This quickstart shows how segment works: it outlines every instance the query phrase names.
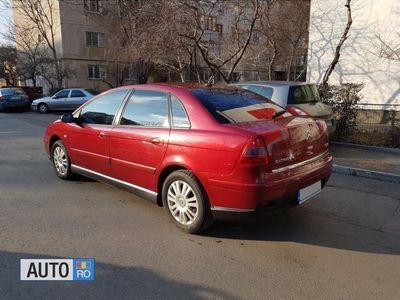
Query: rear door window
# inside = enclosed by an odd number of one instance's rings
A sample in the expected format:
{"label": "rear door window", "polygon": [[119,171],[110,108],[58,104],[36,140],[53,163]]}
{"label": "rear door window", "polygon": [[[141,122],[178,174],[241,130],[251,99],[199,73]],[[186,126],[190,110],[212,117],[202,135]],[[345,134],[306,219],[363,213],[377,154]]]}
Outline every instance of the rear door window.
{"label": "rear door window", "polygon": [[122,114],[120,125],[129,125],[153,127],[169,127],[168,100],[168,94],[162,92],[146,90],[136,90],[128,102]]}
{"label": "rear door window", "polygon": [[229,123],[240,123],[267,120],[271,120],[274,114],[275,113],[284,109],[268,99],[254,93],[245,90],[233,89],[197,89],[192,91],[193,95],[197,97],[204,106],[217,121],[224,124]]}
{"label": "rear door window", "polygon": [[82,91],[78,90],[72,90],[70,98],[71,97],[73,98],[78,97],[85,97],[85,95]]}
{"label": "rear door window", "polygon": [[176,96],[172,95],[171,98],[171,104],[172,120],[172,124],[174,128],[188,128],[190,127],[190,123],[186,112],[181,102]]}

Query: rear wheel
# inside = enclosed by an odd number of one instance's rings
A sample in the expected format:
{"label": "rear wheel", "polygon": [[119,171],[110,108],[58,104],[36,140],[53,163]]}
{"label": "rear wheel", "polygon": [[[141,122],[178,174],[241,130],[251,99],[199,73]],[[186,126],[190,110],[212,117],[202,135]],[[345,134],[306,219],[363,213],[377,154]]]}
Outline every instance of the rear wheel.
{"label": "rear wheel", "polygon": [[179,227],[185,231],[191,233],[197,233],[205,229],[211,225],[213,220],[211,215],[209,203],[207,195],[198,179],[194,176],[192,172],[185,170],[177,170],[170,174],[166,179],[163,186],[162,193],[163,206],[171,220]]}
{"label": "rear wheel", "polygon": [[40,113],[48,113],[49,109],[48,107],[45,103],[42,103],[38,104],[37,108]]}
{"label": "rear wheel", "polygon": [[66,149],[63,143],[59,140],[54,143],[51,150],[51,157],[56,173],[60,178],[65,179],[70,179],[74,176],[71,170],[71,166],[69,157]]}

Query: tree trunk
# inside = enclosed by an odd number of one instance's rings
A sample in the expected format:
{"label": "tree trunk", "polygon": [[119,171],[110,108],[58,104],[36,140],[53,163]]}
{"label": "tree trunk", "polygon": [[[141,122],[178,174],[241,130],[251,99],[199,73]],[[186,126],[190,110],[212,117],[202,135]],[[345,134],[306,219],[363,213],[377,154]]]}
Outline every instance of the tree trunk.
{"label": "tree trunk", "polygon": [[347,40],[349,31],[351,27],[352,23],[352,21],[351,0],[346,0],[346,4],[345,7],[347,8],[348,18],[346,26],[344,31],[339,42],[339,43],[336,48],[335,55],[331,63],[325,73],[323,78],[322,85],[327,85],[330,76],[338,62],[339,62],[340,54],[341,49],[345,41]]}

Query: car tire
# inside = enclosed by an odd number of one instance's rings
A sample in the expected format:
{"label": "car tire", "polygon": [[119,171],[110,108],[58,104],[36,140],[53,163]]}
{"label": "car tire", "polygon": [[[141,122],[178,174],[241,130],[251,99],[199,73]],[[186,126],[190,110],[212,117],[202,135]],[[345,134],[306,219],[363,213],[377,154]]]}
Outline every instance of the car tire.
{"label": "car tire", "polygon": [[37,109],[39,112],[45,114],[43,113],[47,113],[49,112],[49,108],[48,108],[47,104],[43,103],[39,103],[41,104],[38,104]]}
{"label": "car tire", "polygon": [[69,157],[66,149],[62,141],[58,140],[52,145],[51,152],[51,159],[56,172],[57,176],[63,179],[68,180],[73,178],[74,174],[71,170],[71,165]]}
{"label": "car tire", "polygon": [[185,170],[178,170],[171,173],[164,182],[162,190],[162,197],[163,205],[169,218],[181,229],[189,233],[198,233],[209,227],[214,222],[211,214],[209,201],[206,193],[200,182],[191,171]]}

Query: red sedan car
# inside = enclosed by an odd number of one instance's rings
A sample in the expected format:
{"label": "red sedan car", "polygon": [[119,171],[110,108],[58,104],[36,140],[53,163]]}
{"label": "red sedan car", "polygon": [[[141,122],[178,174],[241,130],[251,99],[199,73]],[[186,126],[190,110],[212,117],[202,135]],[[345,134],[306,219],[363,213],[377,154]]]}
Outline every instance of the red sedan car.
{"label": "red sedan car", "polygon": [[168,215],[179,227],[190,233],[198,232],[209,226],[214,218],[263,214],[299,204],[320,192],[330,176],[332,165],[332,158],[328,150],[327,128],[324,122],[295,117],[267,99],[252,92],[234,87],[208,86],[198,84],[182,85],[149,84],[122,87],[100,94],[71,114],[65,114],[61,119],[49,125],[44,138],[45,148],[54,165],[57,175],[64,179],[69,179],[76,173],[120,186],[152,200],[165,208]]}

